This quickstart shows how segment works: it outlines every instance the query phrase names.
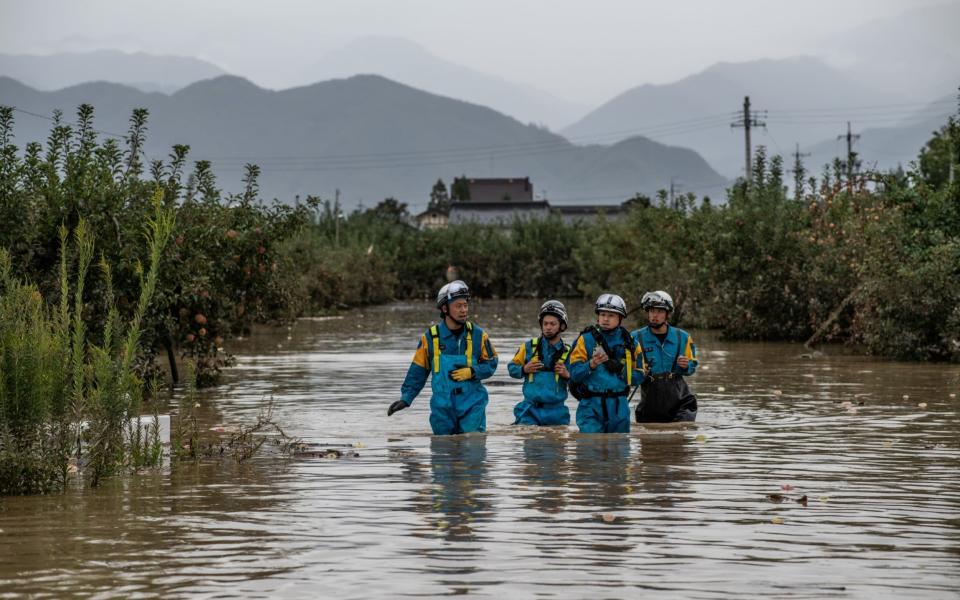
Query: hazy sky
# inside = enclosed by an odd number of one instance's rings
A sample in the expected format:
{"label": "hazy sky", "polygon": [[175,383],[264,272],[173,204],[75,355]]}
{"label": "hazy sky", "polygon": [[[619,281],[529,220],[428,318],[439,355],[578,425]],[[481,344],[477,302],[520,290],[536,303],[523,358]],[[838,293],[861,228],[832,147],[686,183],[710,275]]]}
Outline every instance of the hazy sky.
{"label": "hazy sky", "polygon": [[362,36],[385,35],[411,39],[444,59],[511,80],[525,82],[568,99],[591,104],[603,101],[633,85],[674,81],[720,60],[734,61],[823,53],[824,41],[841,32],[915,7],[955,0],[815,0],[797,1],[637,0],[473,0],[299,0],[264,2],[225,0],[143,2],[136,0],[0,0],[0,53],[47,53],[107,48],[201,57],[267,87],[280,88],[303,84],[301,71],[324,53]]}

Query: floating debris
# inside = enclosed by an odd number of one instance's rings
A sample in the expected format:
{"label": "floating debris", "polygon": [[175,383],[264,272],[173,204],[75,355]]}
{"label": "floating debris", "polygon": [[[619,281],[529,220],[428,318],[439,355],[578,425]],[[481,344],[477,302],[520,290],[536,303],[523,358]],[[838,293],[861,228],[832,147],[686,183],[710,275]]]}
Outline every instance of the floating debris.
{"label": "floating debris", "polygon": [[705,443],[707,442],[707,438],[704,434],[700,434],[696,436],[695,440],[700,443]]}
{"label": "floating debris", "polygon": [[718,386],[717,391],[720,392],[725,392],[725,387],[723,386]]}
{"label": "floating debris", "polygon": [[949,398],[954,399],[957,397],[956,393],[950,393],[949,396]]}
{"label": "floating debris", "polygon": [[783,484],[782,486],[781,484],[781,489],[785,491],[791,491],[795,489],[791,484]]}
{"label": "floating debris", "polygon": [[808,505],[808,498],[806,494],[804,494],[804,495],[794,501],[805,507]]}
{"label": "floating debris", "polygon": [[209,428],[209,431],[220,433],[236,433],[240,431],[240,427],[235,425],[218,425]]}
{"label": "floating debris", "polygon": [[904,394],[902,397],[903,400],[909,400],[910,396],[908,394]]}
{"label": "floating debris", "polygon": [[922,409],[924,409],[928,406],[926,402],[922,402],[917,404],[917,406]]}
{"label": "floating debris", "polygon": [[819,495],[819,501],[822,503],[826,503],[830,500],[829,496],[825,495],[821,495],[820,497]]}
{"label": "floating debris", "polygon": [[352,450],[346,450],[342,451],[335,448],[323,448],[325,449],[299,450],[293,452],[294,458],[315,458],[330,459],[353,458],[358,458],[360,454]]}
{"label": "floating debris", "polygon": [[788,498],[782,494],[776,493],[769,494],[765,497],[771,502],[776,503],[782,503]]}
{"label": "floating debris", "polygon": [[605,514],[597,515],[599,519],[605,523],[614,523],[616,520],[616,516],[610,513],[603,513]]}
{"label": "floating debris", "polygon": [[773,389],[773,395],[776,396],[781,396],[783,392],[779,389],[775,389],[774,391]]}
{"label": "floating debris", "polygon": [[781,517],[777,516],[779,517],[774,517],[771,519],[771,523],[774,524],[784,524],[785,520]]}

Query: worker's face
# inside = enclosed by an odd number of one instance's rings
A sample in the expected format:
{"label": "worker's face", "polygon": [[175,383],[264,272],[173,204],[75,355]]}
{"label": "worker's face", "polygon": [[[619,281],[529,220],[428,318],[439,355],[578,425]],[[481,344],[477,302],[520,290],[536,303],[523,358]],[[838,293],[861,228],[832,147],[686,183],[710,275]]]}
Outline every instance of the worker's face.
{"label": "worker's face", "polygon": [[667,321],[667,316],[668,314],[666,310],[661,308],[651,308],[647,310],[648,324],[651,328],[656,329],[664,325]]}
{"label": "worker's face", "polygon": [[612,330],[618,327],[621,321],[621,316],[617,313],[609,311],[605,311],[601,310],[598,314],[597,318],[597,322],[600,328],[604,330]]}
{"label": "worker's face", "polygon": [[551,340],[561,333],[561,323],[559,319],[552,315],[545,315],[541,322],[542,333],[544,337]]}
{"label": "worker's face", "polygon": [[448,303],[447,306],[448,315],[456,322],[461,324],[466,322],[469,312],[469,304],[466,299],[460,298]]}

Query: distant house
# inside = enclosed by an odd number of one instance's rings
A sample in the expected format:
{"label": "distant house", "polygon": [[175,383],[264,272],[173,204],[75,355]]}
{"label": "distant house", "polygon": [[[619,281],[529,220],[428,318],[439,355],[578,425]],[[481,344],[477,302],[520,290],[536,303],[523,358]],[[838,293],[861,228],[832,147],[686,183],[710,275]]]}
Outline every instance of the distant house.
{"label": "distant house", "polygon": [[449,215],[442,211],[433,209],[429,209],[415,216],[418,225],[422,229],[441,229],[447,227],[449,220]]}
{"label": "distant house", "polygon": [[515,220],[545,219],[552,214],[558,214],[566,224],[573,224],[593,221],[602,213],[609,217],[615,217],[627,211],[625,204],[609,205],[563,205],[551,206],[547,200],[534,200],[532,183],[529,178],[463,178],[455,178],[451,189],[453,198],[450,207],[449,215],[427,211],[416,216],[421,228],[440,228],[455,224],[474,223],[489,225],[508,225]]}
{"label": "distant house", "polygon": [[533,202],[533,187],[528,176],[523,178],[455,178],[451,188],[453,191],[461,188],[465,183],[466,198],[454,198],[455,202],[458,200],[473,203],[494,203]]}
{"label": "distant house", "polygon": [[547,201],[501,202],[471,202],[456,202],[451,205],[449,224],[461,224],[471,222],[482,224],[509,224],[516,219],[544,219],[550,214],[550,205]]}

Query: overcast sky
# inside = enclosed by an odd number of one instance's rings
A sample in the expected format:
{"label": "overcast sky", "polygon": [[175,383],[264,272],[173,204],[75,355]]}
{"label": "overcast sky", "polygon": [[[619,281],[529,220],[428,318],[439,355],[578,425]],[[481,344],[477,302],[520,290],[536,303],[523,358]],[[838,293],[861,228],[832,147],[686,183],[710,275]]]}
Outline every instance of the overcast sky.
{"label": "overcast sky", "polygon": [[266,87],[280,88],[303,84],[301,71],[324,53],[366,35],[388,35],[413,40],[444,59],[515,81],[522,81],[573,101],[595,104],[637,84],[675,81],[720,60],[733,61],[824,53],[825,41],[843,31],[923,5],[940,4],[956,0],[808,0],[804,1],[628,0],[571,1],[567,0],[307,0],[262,2],[226,0],[143,2],[136,0],[0,0],[0,52],[42,54],[107,48],[201,57]]}

